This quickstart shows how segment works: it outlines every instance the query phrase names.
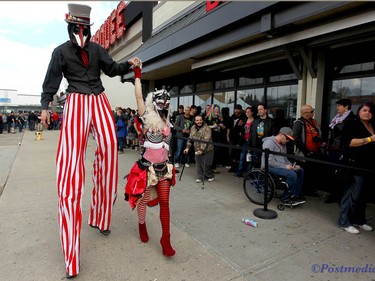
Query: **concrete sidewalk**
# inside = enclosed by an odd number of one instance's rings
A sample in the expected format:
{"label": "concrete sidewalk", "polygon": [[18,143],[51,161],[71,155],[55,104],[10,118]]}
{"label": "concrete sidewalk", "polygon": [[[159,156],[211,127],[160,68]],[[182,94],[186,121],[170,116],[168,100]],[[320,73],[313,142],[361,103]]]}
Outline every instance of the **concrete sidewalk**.
{"label": "concrete sidewalk", "polygon": [[[119,155],[119,175],[118,196],[113,215],[110,235],[105,237],[87,225],[87,221],[92,186],[91,175],[95,144],[90,138],[87,154],[87,173],[83,207],[83,222],[81,236],[81,274],[74,280],[159,280],[260,280],[375,280],[375,269],[374,252],[375,232],[362,232],[358,235],[346,233],[335,226],[338,215],[338,204],[324,204],[324,198],[308,196],[306,204],[297,208],[278,211],[278,218],[271,220],[263,220],[254,217],[253,210],[262,207],[251,203],[244,194],[242,187],[242,179],[232,177],[225,168],[220,168],[214,182],[206,182],[203,189],[195,181],[195,165],[185,169],[182,177],[171,190],[171,240],[177,254],[168,259],[162,255],[160,243],[161,231],[158,207],[147,209],[147,225],[150,238],[149,243],[141,243],[138,234],[137,214],[123,198],[125,182],[124,177],[138,157],[138,151],[126,149],[124,154]],[[35,133],[27,130],[23,133],[0,135],[0,192],[3,188],[0,200],[0,280],[65,280],[65,272],[57,225],[57,195],[55,179],[55,156],[59,131],[43,131],[43,140],[35,140]],[[240,221],[244,216],[258,220],[258,228],[249,227]],[[375,207],[369,204],[367,214],[369,224],[375,225]],[[343,272],[345,267],[360,267],[358,273]],[[275,198],[269,205],[270,209],[277,210]]]}

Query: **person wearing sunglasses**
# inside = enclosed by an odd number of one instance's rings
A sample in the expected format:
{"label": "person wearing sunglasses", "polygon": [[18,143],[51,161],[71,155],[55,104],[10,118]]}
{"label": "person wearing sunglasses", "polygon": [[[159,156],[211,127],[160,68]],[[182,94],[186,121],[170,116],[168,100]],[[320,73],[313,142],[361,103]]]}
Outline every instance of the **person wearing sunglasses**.
{"label": "person wearing sunglasses", "polygon": [[[323,156],[322,150],[326,144],[323,140],[321,129],[315,118],[314,119],[315,109],[310,105],[306,104],[301,107],[301,117],[296,120],[293,125],[293,136],[295,139],[294,143],[296,149],[295,153],[297,156],[301,156],[309,158],[322,160]],[[325,167],[308,160],[303,162],[301,160],[300,165],[304,167],[305,171],[304,191],[304,195],[311,196],[317,196],[316,190],[321,183],[317,181],[316,174],[322,172]]]}

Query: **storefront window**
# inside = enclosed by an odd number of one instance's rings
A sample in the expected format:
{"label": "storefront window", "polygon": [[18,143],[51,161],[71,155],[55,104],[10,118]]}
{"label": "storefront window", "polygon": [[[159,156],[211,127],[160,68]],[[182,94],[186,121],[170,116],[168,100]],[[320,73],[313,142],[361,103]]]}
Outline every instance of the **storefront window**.
{"label": "storefront window", "polygon": [[244,109],[249,106],[253,106],[258,104],[260,103],[264,103],[264,88],[256,88],[258,89],[239,90],[237,93],[237,104],[240,104],[243,108]]}
{"label": "storefront window", "polygon": [[181,89],[180,93],[183,94],[193,93],[193,84],[186,84],[188,85],[184,85]]}
{"label": "storefront window", "polygon": [[197,106],[201,106],[202,109],[204,109],[206,105],[211,104],[211,93],[207,94],[200,94],[195,96],[195,105]]}
{"label": "storefront window", "polygon": [[235,98],[234,95],[234,91],[226,91],[222,92],[214,93],[214,99],[213,103],[218,105],[221,107],[219,108],[228,107],[230,110],[230,114],[233,114],[234,106],[234,102]]}
{"label": "storefront window", "polygon": [[267,88],[267,102],[268,112],[269,116],[273,118],[278,117],[285,117],[288,121],[291,126],[296,118],[297,96],[298,85],[288,85],[286,86],[271,87]]}
{"label": "storefront window", "polygon": [[350,79],[334,80],[332,83],[332,89],[329,96],[329,112],[328,117],[333,118],[337,112],[335,103],[340,99],[347,98],[351,99],[352,103],[352,109],[354,113],[361,103],[366,100],[370,100],[375,103],[375,77],[366,77],[364,78],[356,78]]}
{"label": "storefront window", "polygon": [[272,82],[277,82],[286,81],[297,80],[297,77],[295,73],[288,73],[290,74],[285,74],[273,76],[270,76],[269,81]]}
{"label": "storefront window", "polygon": [[178,92],[178,87],[177,86],[173,86],[169,91],[169,92],[172,98],[172,96],[177,96]]}
{"label": "storefront window", "polygon": [[234,86],[234,79],[224,79],[226,80],[221,80],[215,81],[215,90],[226,89],[235,87]]}
{"label": "storefront window", "polygon": [[263,84],[264,79],[262,78],[264,77],[239,77],[239,79],[238,86],[241,87],[246,86],[250,86],[254,85]]}
{"label": "storefront window", "polygon": [[208,92],[212,92],[212,83],[210,82],[204,82],[202,83],[197,83],[196,86],[196,91],[199,93]]}
{"label": "storefront window", "polygon": [[189,106],[193,105],[193,96],[191,95],[187,96],[180,96],[180,103],[179,103],[180,105]]}
{"label": "storefront window", "polygon": [[340,72],[340,74],[357,72],[364,71],[373,70],[374,68],[374,62],[368,62],[366,63],[362,63],[358,64],[348,65],[344,66]]}
{"label": "storefront window", "polygon": [[172,110],[172,112],[175,111],[177,111],[178,107],[178,97],[171,97],[170,104],[170,106]]}

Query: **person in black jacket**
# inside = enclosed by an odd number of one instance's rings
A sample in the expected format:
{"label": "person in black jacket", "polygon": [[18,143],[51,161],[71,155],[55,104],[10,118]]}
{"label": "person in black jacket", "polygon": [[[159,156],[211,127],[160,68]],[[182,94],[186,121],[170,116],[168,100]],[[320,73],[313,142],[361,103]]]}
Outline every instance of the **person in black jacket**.
{"label": "person in black jacket", "polygon": [[372,231],[373,227],[367,224],[366,215],[366,206],[371,197],[371,192],[373,189],[373,180],[375,172],[375,162],[371,156],[375,154],[375,128],[373,127],[374,115],[374,104],[370,102],[366,102],[358,108],[355,120],[351,120],[343,127],[342,142],[345,148],[344,163],[357,169],[351,169],[349,172],[352,178],[349,185],[345,186],[345,191],[340,201],[340,212],[337,224],[340,228],[352,234],[356,234],[360,232],[356,227],[366,231]]}
{"label": "person in black jacket", "polygon": [[230,131],[230,144],[238,147],[238,149],[231,148],[231,167],[228,171],[235,173],[237,169],[240,158],[240,156],[242,149],[239,147],[243,145],[243,136],[242,136],[244,132],[243,128],[246,122],[247,117],[246,116],[242,109],[242,107],[239,103],[234,106],[234,112],[232,116],[231,117],[233,124],[233,125]]}
{"label": "person in black jacket", "polygon": [[57,170],[57,184],[59,200],[58,205],[58,214],[62,248],[65,260],[67,278],[74,278],[80,273],[80,233],[82,221],[82,197],[85,179],[85,149],[91,132],[96,142],[93,178],[94,190],[92,194],[88,223],[92,227],[100,230],[103,235],[109,235],[112,211],[117,192],[118,170],[117,140],[113,114],[100,77],[102,72],[111,77],[126,74],[132,65],[138,64],[139,59],[135,58],[119,63],[113,61],[104,48],[100,45],[91,41],[90,20],[91,7],[84,5],[68,3],[69,14],[66,14],[65,20],[68,24],[67,28],[70,40],[54,49],[42,87],[43,91],[41,95],[41,124],[47,128],[50,123],[48,107],[54,96],[58,91],[63,76],[68,80],[67,96],[64,108],[64,119],[61,126],[59,144],[57,150],[56,162]]}
{"label": "person in black jacket", "polygon": [[[329,132],[327,146],[327,152],[329,161],[334,163],[343,164],[343,159],[345,148],[342,139],[343,128],[349,121],[353,120],[355,116],[351,109],[352,103],[350,99],[342,99],[338,101],[337,100],[336,105],[337,113],[331,121],[329,125]],[[341,198],[344,189],[343,187],[346,183],[342,182],[343,178],[339,175],[342,169],[334,166],[332,167],[331,176],[330,193],[329,197],[324,201],[328,203],[338,202]]]}
{"label": "person in black jacket", "polygon": [[186,106],[184,110],[184,114],[181,114],[177,115],[176,120],[174,124],[174,127],[176,131],[176,136],[177,138],[176,143],[177,143],[175,156],[174,163],[176,168],[179,168],[180,164],[185,165],[189,167],[188,161],[187,160],[185,156],[184,158],[183,151],[186,148],[187,140],[182,138],[188,138],[190,134],[190,130],[193,122],[190,113],[190,106]]}
{"label": "person in black jacket", "polygon": [[38,116],[33,112],[35,111],[31,111],[28,117],[29,129],[30,131],[34,131],[35,129],[35,125],[36,125],[38,121]]}
{"label": "person in black jacket", "polygon": [[[274,121],[271,117],[268,116],[268,107],[262,103],[257,105],[257,112],[258,116],[253,122],[250,129],[251,139],[251,147],[258,149],[262,149],[263,142],[262,141],[264,137],[272,136],[276,134],[275,130]],[[252,151],[252,162],[254,167],[260,167],[261,162],[261,158],[262,152],[260,151]]]}

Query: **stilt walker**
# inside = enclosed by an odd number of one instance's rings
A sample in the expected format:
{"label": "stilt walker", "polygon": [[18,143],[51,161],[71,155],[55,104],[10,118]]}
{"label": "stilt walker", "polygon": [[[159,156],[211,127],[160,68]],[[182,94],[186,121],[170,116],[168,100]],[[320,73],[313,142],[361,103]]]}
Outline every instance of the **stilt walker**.
{"label": "stilt walker", "polygon": [[56,158],[57,171],[58,207],[58,215],[59,229],[66,270],[66,275],[68,279],[76,277],[80,271],[80,235],[82,223],[82,198],[85,182],[85,160],[86,150],[89,134],[92,134],[96,142],[95,158],[93,166],[93,182],[94,186],[91,197],[91,203],[88,224],[105,236],[109,235],[112,211],[116,198],[118,177],[117,140],[113,115],[100,78],[102,72],[111,77],[126,74],[136,58],[119,64],[113,61],[102,46],[90,41],[91,36],[90,25],[90,18],[91,6],[76,4],[68,4],[69,13],[64,17],[67,23],[70,40],[55,48],[45,77],[41,99],[42,108],[41,119],[42,124],[47,128],[50,123],[48,107],[54,96],[58,91],[63,76],[68,80],[67,96],[65,104]]}

